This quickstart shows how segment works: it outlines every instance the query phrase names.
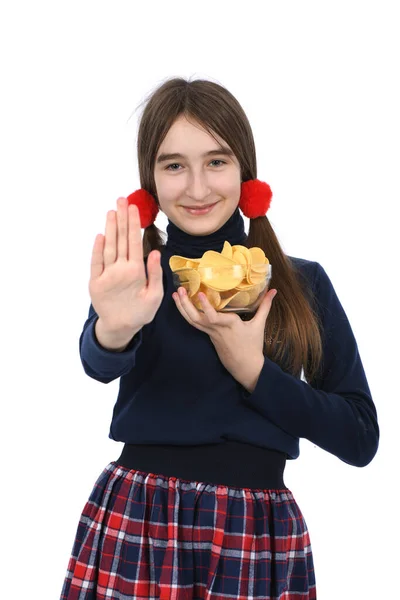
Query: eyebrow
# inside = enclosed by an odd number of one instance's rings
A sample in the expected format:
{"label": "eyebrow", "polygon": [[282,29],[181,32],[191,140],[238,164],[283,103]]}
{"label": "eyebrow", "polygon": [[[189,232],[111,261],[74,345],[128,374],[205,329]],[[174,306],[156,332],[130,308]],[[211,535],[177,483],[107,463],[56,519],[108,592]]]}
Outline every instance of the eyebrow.
{"label": "eyebrow", "polygon": [[[184,154],[178,153],[161,153],[157,159],[157,164],[170,160],[177,159],[184,159],[188,157]],[[216,150],[212,150],[205,153],[201,156],[204,157],[218,155],[230,156],[230,157],[234,156],[233,151],[229,148],[223,145],[220,149]]]}

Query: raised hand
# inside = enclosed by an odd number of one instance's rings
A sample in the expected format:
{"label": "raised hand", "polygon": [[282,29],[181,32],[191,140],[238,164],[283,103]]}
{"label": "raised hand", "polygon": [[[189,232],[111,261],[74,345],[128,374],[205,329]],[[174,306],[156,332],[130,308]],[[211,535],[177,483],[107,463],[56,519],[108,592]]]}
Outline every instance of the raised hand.
{"label": "raised hand", "polygon": [[95,240],[92,253],[89,291],[93,307],[107,331],[137,331],[152,321],[162,301],[164,293],[160,260],[160,252],[156,250],[150,252],[147,262],[148,280],[144,264],[139,212],[135,205],[128,205],[127,198],[118,198],[117,203],[117,211],[112,210],[107,213],[105,236],[98,234]]}

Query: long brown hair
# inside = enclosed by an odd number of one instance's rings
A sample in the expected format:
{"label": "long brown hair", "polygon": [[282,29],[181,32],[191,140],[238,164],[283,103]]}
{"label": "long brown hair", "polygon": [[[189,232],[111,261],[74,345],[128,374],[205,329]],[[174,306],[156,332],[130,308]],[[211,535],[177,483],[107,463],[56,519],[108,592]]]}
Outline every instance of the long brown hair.
{"label": "long brown hair", "polygon": [[[186,80],[182,78],[172,78],[160,85],[145,101],[145,106],[139,124],[137,146],[140,186],[150,192],[158,202],[154,177],[155,158],[162,142],[177,117],[183,115],[201,124],[213,136],[215,132],[231,147],[240,164],[242,182],[257,178],[256,152],[252,130],[246,115],[236,98],[223,86],[208,80]],[[322,362],[321,324],[314,306],[311,291],[305,280],[282,249],[267,216],[250,220],[246,246],[251,247],[256,246],[263,249],[272,266],[272,277],[269,286],[276,288],[278,292],[266,322],[264,354],[280,365],[283,370],[297,376],[304,368],[304,376],[309,383],[314,379]],[[144,230],[143,247],[145,258],[152,249],[162,250],[165,235],[153,224]]]}

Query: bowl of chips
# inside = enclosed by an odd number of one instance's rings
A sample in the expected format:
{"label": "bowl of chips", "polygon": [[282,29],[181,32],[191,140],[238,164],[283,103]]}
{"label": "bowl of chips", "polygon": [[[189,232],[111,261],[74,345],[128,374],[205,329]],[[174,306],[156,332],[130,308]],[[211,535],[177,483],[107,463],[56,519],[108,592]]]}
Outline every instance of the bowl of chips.
{"label": "bowl of chips", "polygon": [[226,240],[221,253],[211,250],[205,252],[201,258],[188,258],[177,255],[171,256],[169,263],[176,289],[182,286],[186,289],[189,299],[199,311],[203,309],[198,293],[204,293],[212,306],[219,312],[249,313],[256,310],[268,289],[270,280],[272,276],[272,267],[263,250],[257,247],[250,248],[240,245],[232,245]]}

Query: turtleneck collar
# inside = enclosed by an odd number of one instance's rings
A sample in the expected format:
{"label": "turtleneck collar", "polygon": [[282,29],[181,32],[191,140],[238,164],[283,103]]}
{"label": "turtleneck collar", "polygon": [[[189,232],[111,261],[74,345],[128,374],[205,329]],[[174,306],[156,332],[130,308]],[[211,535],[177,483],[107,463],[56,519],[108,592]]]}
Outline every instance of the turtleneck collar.
{"label": "turtleneck collar", "polygon": [[226,240],[232,245],[241,244],[243,245],[247,237],[244,227],[244,220],[238,208],[236,208],[235,212],[221,228],[210,235],[196,236],[186,233],[169,220],[166,230],[168,238],[166,244],[166,249],[169,254],[175,254],[191,258],[196,258],[200,257],[208,250],[222,251],[223,245]]}

